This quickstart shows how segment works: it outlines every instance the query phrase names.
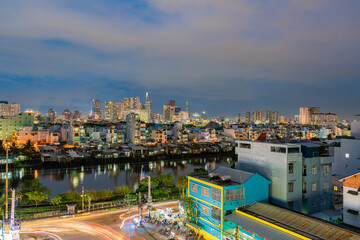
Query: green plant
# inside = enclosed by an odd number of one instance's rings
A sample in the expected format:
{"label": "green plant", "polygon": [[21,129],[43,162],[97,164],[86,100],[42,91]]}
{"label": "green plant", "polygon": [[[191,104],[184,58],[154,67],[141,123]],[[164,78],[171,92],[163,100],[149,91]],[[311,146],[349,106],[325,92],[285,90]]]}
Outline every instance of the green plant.
{"label": "green plant", "polygon": [[185,195],[185,190],[188,186],[188,180],[186,176],[182,176],[178,178],[177,181],[176,185],[179,189],[180,196],[182,199]]}
{"label": "green plant", "polygon": [[44,192],[37,191],[34,191],[26,193],[27,198],[28,196],[29,201],[34,201],[36,205],[36,209],[37,209],[38,203],[39,203],[49,198],[48,197],[48,196],[43,193]]}
{"label": "green plant", "polygon": [[56,204],[59,208],[60,210],[60,205],[62,201],[62,200],[61,196],[57,195],[56,197],[50,200],[51,204],[55,206]]}

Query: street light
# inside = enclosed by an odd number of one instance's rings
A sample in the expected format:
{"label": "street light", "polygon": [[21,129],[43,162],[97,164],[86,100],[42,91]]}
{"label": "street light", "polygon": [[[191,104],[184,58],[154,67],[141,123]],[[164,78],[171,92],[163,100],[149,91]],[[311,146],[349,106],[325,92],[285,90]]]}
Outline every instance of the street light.
{"label": "street light", "polygon": [[5,195],[5,218],[7,221],[8,217],[8,152],[9,150],[8,143],[5,143],[4,148],[5,146],[6,154],[6,178]]}

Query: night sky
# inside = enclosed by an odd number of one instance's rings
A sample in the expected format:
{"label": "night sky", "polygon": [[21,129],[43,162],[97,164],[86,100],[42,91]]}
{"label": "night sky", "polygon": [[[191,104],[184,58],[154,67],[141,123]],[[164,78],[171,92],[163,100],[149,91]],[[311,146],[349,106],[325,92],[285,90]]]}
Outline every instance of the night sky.
{"label": "night sky", "polygon": [[162,113],[162,106],[170,99],[175,99],[180,107],[185,108],[185,100],[189,99],[190,112],[205,111],[211,116],[219,115],[233,117],[239,112],[251,111],[255,109],[278,110],[280,115],[292,116],[298,113],[299,106],[319,106],[323,112],[337,112],[340,118],[353,118],[354,114],[360,113],[360,1],[350,0],[275,0],[271,1],[259,0],[140,0],[68,1],[64,0],[38,1],[0,0],[0,99],[22,104],[22,110],[29,108],[43,112],[52,107],[60,113],[66,108],[77,109],[89,114],[92,98],[104,101],[121,101],[124,97],[139,96],[144,104],[145,92],[149,91],[154,111]]}

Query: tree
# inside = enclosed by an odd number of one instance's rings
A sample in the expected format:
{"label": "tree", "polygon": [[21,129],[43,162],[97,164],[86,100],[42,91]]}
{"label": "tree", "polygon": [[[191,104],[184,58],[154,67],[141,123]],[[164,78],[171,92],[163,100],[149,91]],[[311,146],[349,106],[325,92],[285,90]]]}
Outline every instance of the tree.
{"label": "tree", "polygon": [[[151,187],[154,188],[158,187],[159,185],[159,180],[156,178],[152,176],[151,177]],[[148,177],[143,178],[140,182],[140,184],[146,187],[148,186]]]}
{"label": "tree", "polygon": [[130,188],[126,185],[118,187],[116,187],[114,188],[115,192],[118,196],[122,198],[131,193],[131,192]]}
{"label": "tree", "polygon": [[13,155],[18,156],[20,152],[20,149],[17,147],[15,142],[13,142],[10,148],[10,149],[13,154]]}
{"label": "tree", "polygon": [[2,194],[1,198],[0,196],[0,219],[3,219],[3,213],[2,208],[5,204],[5,194]]}
{"label": "tree", "polygon": [[169,173],[170,174],[162,174],[158,176],[159,183],[160,181],[166,188],[171,186],[173,183],[174,176],[173,175]]}
{"label": "tree", "polygon": [[208,174],[208,171],[203,168],[195,168],[197,169],[193,169],[195,170],[187,175],[195,175]]}
{"label": "tree", "polygon": [[328,134],[327,138],[328,140],[332,140],[332,134],[330,134],[332,133]]}
{"label": "tree", "polygon": [[47,199],[49,199],[47,198],[49,197],[42,192],[38,191],[33,191],[31,192],[27,192],[26,195],[28,197],[29,201],[34,201],[36,205],[36,211],[37,209],[38,203],[39,203]]}
{"label": "tree", "polygon": [[31,140],[29,139],[26,144],[25,144],[21,150],[21,153],[26,156],[29,157],[36,151],[34,146],[33,142],[29,141]]}
{"label": "tree", "polygon": [[170,198],[171,188],[167,188],[163,190],[166,195],[167,193],[168,197],[169,198]]}
{"label": "tree", "polygon": [[303,132],[298,132],[298,136],[301,140],[303,136]]}
{"label": "tree", "polygon": [[186,176],[182,176],[178,178],[177,181],[176,185],[179,189],[180,196],[182,199],[185,195],[185,189],[187,188],[188,184],[188,180]]}
{"label": "tree", "polygon": [[61,196],[57,195],[56,197],[50,200],[52,205],[55,205],[53,206],[57,205],[59,208],[60,210],[60,205],[62,201],[62,200]]}
{"label": "tree", "polygon": [[183,202],[182,204],[184,207],[187,214],[186,215],[186,220],[189,222],[196,222],[199,215],[196,204],[195,204],[194,200],[193,200],[187,196],[184,196]]}
{"label": "tree", "polygon": [[38,191],[44,193],[45,196],[47,196],[47,200],[51,195],[51,193],[49,189],[41,183],[40,182],[38,179],[34,179],[30,180],[25,180],[22,184],[20,188],[19,195],[20,196],[22,197],[22,201],[25,202],[29,201],[29,199],[26,193],[34,191]]}

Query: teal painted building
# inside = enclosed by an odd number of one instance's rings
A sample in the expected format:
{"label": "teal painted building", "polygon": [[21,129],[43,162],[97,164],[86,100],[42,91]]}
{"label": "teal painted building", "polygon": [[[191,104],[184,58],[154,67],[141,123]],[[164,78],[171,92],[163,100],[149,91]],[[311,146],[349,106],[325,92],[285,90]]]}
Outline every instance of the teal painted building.
{"label": "teal painted building", "polygon": [[206,239],[222,239],[224,231],[233,227],[231,224],[224,224],[224,217],[233,213],[237,207],[244,207],[255,202],[262,202],[267,203],[269,198],[269,185],[271,181],[257,174],[247,172],[224,167],[218,167],[208,174],[191,176],[188,176],[189,184],[187,192],[188,197],[194,201],[196,206],[197,220],[188,225],[198,232]]}

